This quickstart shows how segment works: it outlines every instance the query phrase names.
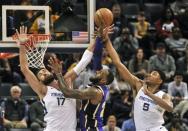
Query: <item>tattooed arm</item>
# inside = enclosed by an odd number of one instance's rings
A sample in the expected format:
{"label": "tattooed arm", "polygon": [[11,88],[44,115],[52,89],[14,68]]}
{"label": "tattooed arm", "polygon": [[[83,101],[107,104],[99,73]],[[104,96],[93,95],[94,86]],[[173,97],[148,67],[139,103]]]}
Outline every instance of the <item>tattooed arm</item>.
{"label": "tattooed arm", "polygon": [[68,88],[68,86],[65,81],[61,73],[57,73],[59,74],[56,74],[59,84],[59,88],[63,93],[66,96],[64,97],[79,99],[83,100],[86,99],[95,99],[96,97],[100,97],[102,93],[97,89],[95,88],[90,88],[81,90],[77,89]]}

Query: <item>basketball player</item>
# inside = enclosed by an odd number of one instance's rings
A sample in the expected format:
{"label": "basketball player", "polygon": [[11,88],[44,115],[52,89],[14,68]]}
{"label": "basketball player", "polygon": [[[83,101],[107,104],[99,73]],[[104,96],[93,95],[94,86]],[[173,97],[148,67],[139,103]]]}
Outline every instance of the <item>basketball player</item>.
{"label": "basketball player", "polygon": [[[92,84],[87,86],[87,88],[82,90],[76,89],[68,88],[64,79],[61,72],[62,69],[60,68],[62,67],[55,58],[50,58],[49,62],[50,64],[50,66],[54,71],[58,79],[60,85],[60,89],[67,98],[71,98],[80,99],[82,100],[80,112],[80,119],[81,131],[103,131],[103,113],[106,101],[106,96],[108,91],[108,87],[105,85],[109,85],[114,79],[113,73],[107,69],[102,69],[96,72],[96,74],[94,77],[90,78],[90,80],[92,83]],[[100,65],[98,64],[99,67],[96,67],[96,69],[100,69]],[[96,49],[98,43],[96,43]],[[97,65],[96,63],[93,65]]]}
{"label": "basketball player", "polygon": [[163,115],[164,111],[172,112],[173,108],[170,96],[162,91],[160,91],[160,88],[162,84],[165,80],[165,74],[159,70],[155,70],[148,74],[143,81],[139,79],[128,71],[128,70],[121,62],[117,53],[113,47],[107,32],[112,30],[114,28],[111,26],[106,28],[105,28],[102,33],[103,34],[103,38],[105,38],[106,43],[105,41],[106,48],[110,55],[114,64],[119,72],[122,78],[131,85],[132,88],[136,90],[137,94],[135,98],[134,107],[134,118],[136,129],[138,131],[166,131],[165,127],[161,126],[164,122]]}
{"label": "basketball player", "polygon": [[[27,30],[28,29],[24,27],[20,27],[20,34],[17,30],[17,35],[20,43],[19,44],[20,65],[22,73],[23,73],[27,81],[31,87],[37,94],[40,98],[45,107],[46,114],[44,118],[44,119],[47,123],[47,127],[46,127],[45,131],[75,131],[76,129],[76,103],[75,99],[65,98],[64,94],[59,90],[59,86],[57,80],[55,80],[52,74],[45,68],[43,68],[39,69],[36,73],[36,77],[35,75],[29,68],[29,67],[26,55],[26,49],[24,45],[24,43],[28,41],[29,39],[26,34]],[[65,75],[65,79],[69,86],[70,87],[72,87],[72,82],[77,76],[87,65],[90,61],[93,55],[93,51],[95,46],[95,42],[93,40],[83,55],[82,58],[76,67]],[[87,96],[85,92],[84,95],[86,95]]]}

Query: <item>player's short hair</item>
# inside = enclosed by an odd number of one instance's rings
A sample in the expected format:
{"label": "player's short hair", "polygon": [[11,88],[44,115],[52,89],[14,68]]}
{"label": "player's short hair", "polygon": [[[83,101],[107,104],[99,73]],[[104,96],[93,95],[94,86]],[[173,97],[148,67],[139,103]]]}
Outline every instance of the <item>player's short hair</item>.
{"label": "player's short hair", "polygon": [[30,69],[34,74],[36,77],[37,75],[38,74],[40,70],[44,69],[46,68],[41,67],[43,68],[30,68]]}
{"label": "player's short hair", "polygon": [[108,85],[112,83],[114,79],[114,74],[113,76],[112,70],[111,72],[108,68],[108,72],[106,85]]}

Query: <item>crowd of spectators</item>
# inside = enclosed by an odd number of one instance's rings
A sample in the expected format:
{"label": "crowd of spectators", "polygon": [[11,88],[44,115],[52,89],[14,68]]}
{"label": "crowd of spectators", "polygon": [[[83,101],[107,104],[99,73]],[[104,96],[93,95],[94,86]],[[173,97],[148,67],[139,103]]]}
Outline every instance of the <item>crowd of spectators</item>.
{"label": "crowd of spectators", "polygon": [[[119,55],[121,60],[133,74],[142,79],[144,78],[145,74],[149,73],[151,70],[156,69],[162,70],[165,74],[167,78],[162,89],[163,90],[171,95],[174,105],[174,109],[173,114],[165,113],[165,125],[169,131],[173,131],[174,129],[178,129],[182,131],[188,131],[188,92],[187,88],[188,76],[188,25],[187,21],[188,15],[188,1],[184,0],[161,0],[162,2],[156,3],[153,1],[145,0],[154,4],[162,4],[163,10],[156,21],[153,21],[151,13],[145,11],[145,3],[141,3],[136,0],[128,1],[133,3],[139,5],[139,10],[135,16],[137,17],[131,17],[126,15],[126,10],[121,5],[130,3],[127,3],[122,0],[96,0],[96,5],[97,9],[103,7],[111,9],[114,16],[115,33],[110,36],[113,45]],[[112,85],[110,85],[110,89],[106,106],[104,121],[104,130],[108,131],[112,129],[116,131],[120,130],[125,131],[129,130],[134,131],[135,129],[132,117],[132,109],[135,93],[127,83],[121,79],[112,63],[112,61],[104,48],[103,59],[103,64],[104,68],[111,68],[116,76],[116,77]],[[30,127],[34,131],[36,131],[40,128],[44,128],[46,124],[43,119],[42,107],[38,101],[32,104],[29,104],[20,98],[21,91],[19,87],[12,86],[10,93],[11,98],[1,102],[1,107],[3,107],[6,120],[4,124],[5,127],[23,128]],[[0,74],[2,83],[10,83],[15,84],[26,82],[19,69],[18,55],[16,57],[9,59],[0,59]],[[65,71],[70,69],[78,62],[80,54],[56,54],[59,59],[64,61],[63,66]],[[74,84],[78,88],[84,88],[89,82],[89,77],[94,73],[90,64],[85,71],[83,71]],[[6,0],[6,2],[13,2],[10,4],[28,4],[41,5],[46,3],[48,1],[42,0],[21,0],[17,1],[11,0]],[[51,11],[54,16],[53,20],[57,19],[62,12],[62,8],[60,4],[57,4],[60,0],[57,0],[51,4]],[[37,21],[33,21],[35,25],[31,25],[31,32],[39,29],[36,25]],[[78,0],[72,0],[74,4],[77,3],[86,3]],[[17,105],[23,112],[14,109]],[[43,16],[37,18],[37,20],[42,22]],[[33,12],[28,12],[28,16]],[[10,109],[16,111],[9,112]],[[28,115],[22,114],[27,112]],[[17,92],[13,90],[17,88]],[[44,24],[38,24],[42,26]],[[0,123],[2,125],[1,120]]]}

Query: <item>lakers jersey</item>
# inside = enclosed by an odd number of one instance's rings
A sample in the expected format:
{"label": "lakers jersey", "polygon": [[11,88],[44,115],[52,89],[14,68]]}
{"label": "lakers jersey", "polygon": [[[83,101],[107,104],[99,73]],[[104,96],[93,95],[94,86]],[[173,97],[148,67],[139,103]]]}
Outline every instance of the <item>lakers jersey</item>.
{"label": "lakers jersey", "polygon": [[96,88],[102,91],[103,95],[101,102],[99,104],[95,105],[90,102],[90,100],[82,100],[81,108],[80,113],[80,121],[81,131],[102,131],[103,123],[103,114],[106,102],[106,96],[108,92],[108,87],[106,86],[101,86],[89,85],[86,87],[91,88]]}
{"label": "lakers jersey", "polygon": [[65,98],[62,92],[52,87],[48,86],[47,87],[47,92],[45,97],[41,100],[43,105],[45,109],[45,115],[44,119],[47,123],[47,126],[45,130],[43,131],[75,131],[76,129],[76,100],[74,99]]}
{"label": "lakers jersey", "polygon": [[[136,129],[137,131],[142,130],[140,131],[145,130],[143,131],[148,130],[156,127],[160,127],[164,122],[163,115],[165,110],[155,103],[149,96],[145,95],[143,91],[144,87],[142,87],[139,91],[135,99],[134,106],[134,118]],[[162,91],[160,91],[156,93],[153,95],[160,97],[158,98],[162,98],[164,94],[164,92]]]}

